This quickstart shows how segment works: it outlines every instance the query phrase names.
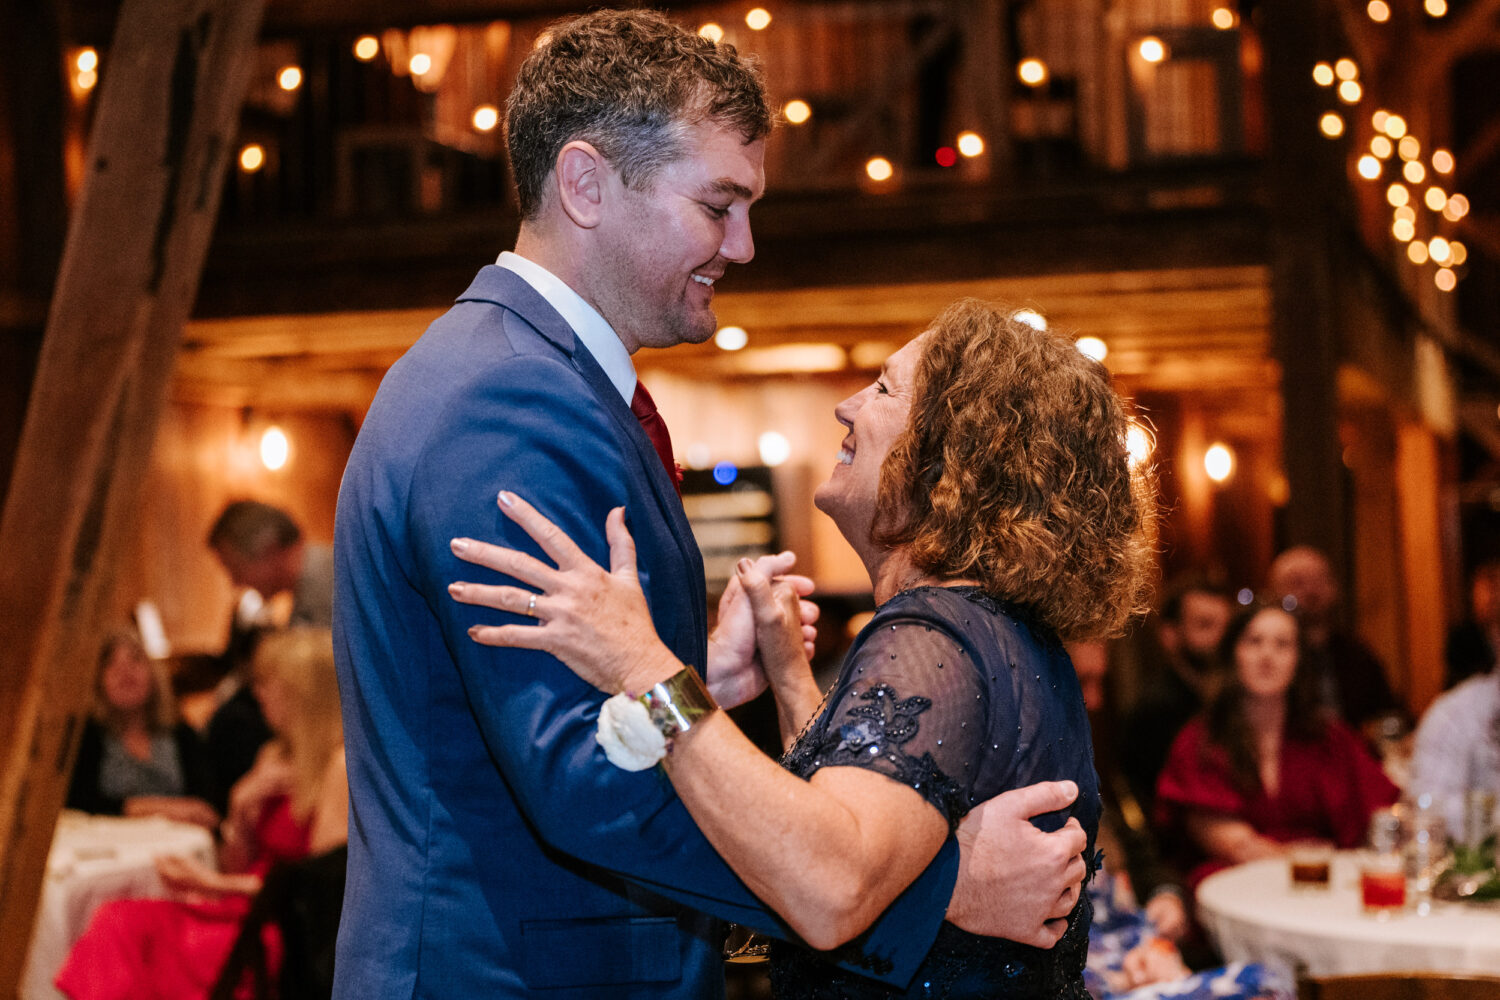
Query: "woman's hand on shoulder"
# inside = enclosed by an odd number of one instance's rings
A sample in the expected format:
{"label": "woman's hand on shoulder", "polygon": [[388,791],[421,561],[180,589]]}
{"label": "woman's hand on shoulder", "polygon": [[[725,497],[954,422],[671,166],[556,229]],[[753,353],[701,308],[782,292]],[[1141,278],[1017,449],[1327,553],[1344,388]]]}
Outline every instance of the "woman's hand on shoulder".
{"label": "woman's hand on shoulder", "polygon": [[516,495],[502,491],[499,496],[500,509],[532,537],[556,565],[552,566],[519,551],[471,539],[453,539],[452,550],[459,558],[517,579],[532,588],[457,582],[448,586],[453,600],[535,618],[534,624],[476,625],[467,630],[472,640],[485,645],[543,650],[552,654],[590,684],[607,693],[644,691],[679,671],[682,666],[658,638],[637,575],[635,546],[624,521],[624,508],[614,508],[605,520],[611,565],[607,571],[581,550],[567,534]]}

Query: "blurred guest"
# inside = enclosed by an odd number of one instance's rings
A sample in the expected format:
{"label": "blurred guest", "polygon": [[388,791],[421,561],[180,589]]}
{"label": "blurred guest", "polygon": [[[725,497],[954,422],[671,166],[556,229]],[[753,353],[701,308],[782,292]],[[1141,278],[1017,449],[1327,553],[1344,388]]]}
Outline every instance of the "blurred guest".
{"label": "blurred guest", "polygon": [[1477,567],[1471,577],[1469,596],[1469,617],[1451,628],[1446,636],[1445,649],[1446,672],[1444,688],[1451,688],[1474,675],[1489,673],[1500,659],[1500,560],[1488,560]]}
{"label": "blurred guest", "polygon": [[1173,942],[1160,932],[1111,870],[1106,857],[1105,865],[1087,887],[1094,911],[1084,983],[1094,1000],[1293,1000],[1294,991],[1289,977],[1264,964],[1238,962],[1193,973]]}
{"label": "blurred guest", "polygon": [[92,715],[85,724],[65,806],[97,814],[137,816],[158,815],[211,828],[219,823],[219,815],[207,801],[212,792],[212,777],[205,750],[193,729],[177,718],[169,681],[161,664],[150,659],[136,633],[123,629],[108,634],[99,653]]}
{"label": "blurred guest", "polygon": [[1136,798],[1148,812],[1153,805],[1156,783],[1173,741],[1184,725],[1204,708],[1209,700],[1216,673],[1216,651],[1234,607],[1223,588],[1212,583],[1206,574],[1196,572],[1180,576],[1167,588],[1159,610],[1155,634],[1158,651],[1145,662],[1140,687],[1122,722],[1119,766]]}
{"label": "blurred guest", "polygon": [[1316,684],[1315,693],[1322,704],[1350,726],[1364,730],[1387,716],[1407,717],[1405,711],[1391,689],[1382,662],[1362,641],[1340,628],[1336,614],[1340,596],[1338,585],[1326,556],[1314,547],[1298,546],[1285,551],[1274,559],[1269,574],[1269,586],[1274,599],[1292,598],[1302,628],[1304,669]]}
{"label": "blurred guest", "polygon": [[[266,603],[287,592],[292,595],[291,624],[326,626],[331,624],[332,548],[305,544],[299,524],[282,509],[252,499],[231,502],[217,518],[208,535],[208,544],[236,586],[252,590]],[[227,672],[216,693],[217,706],[204,731],[216,785],[215,805],[226,809],[229,790],[251,767],[262,745],[272,736],[259,705],[246,684],[246,668],[264,624],[256,617],[246,621],[237,610],[231,621],[229,641],[225,656]]]}
{"label": "blurred guest", "polygon": [[1467,790],[1481,790],[1500,796],[1500,670],[1495,669],[1469,678],[1434,701],[1423,716],[1416,734],[1409,789],[1414,793],[1432,793],[1454,839],[1464,838],[1464,800]]}
{"label": "blurred guest", "polygon": [[[331,638],[327,629],[300,628],[267,635],[259,645],[253,665],[253,681],[275,735],[231,794],[217,872],[187,858],[165,857],[158,860],[158,872],[173,898],[118,901],[101,906],[59,972],[56,986],[72,1000],[181,1000],[206,996],[233,944],[252,898],[272,864],[330,850],[347,841],[348,794]],[[269,942],[273,955],[279,942]]]}
{"label": "blurred guest", "polygon": [[305,544],[300,526],[285,510],[258,501],[242,500],[230,503],[213,524],[207,542],[236,586],[255,590],[266,602],[285,592],[292,595],[291,625],[331,625],[333,563],[331,546]]}
{"label": "blurred guest", "polygon": [[1290,842],[1316,840],[1347,848],[1362,844],[1371,812],[1395,801],[1399,793],[1355,733],[1320,706],[1310,674],[1299,669],[1298,619],[1278,606],[1251,605],[1232,618],[1221,645],[1221,656],[1233,668],[1224,688],[1204,713],[1188,724],[1174,743],[1158,786],[1157,816],[1162,825],[1183,837],[1184,859],[1193,885],[1214,870],[1234,863],[1282,855]]}
{"label": "blurred guest", "polygon": [[1097,841],[1119,894],[1144,903],[1143,918],[1151,923],[1158,935],[1175,944],[1183,939],[1190,927],[1181,876],[1163,861],[1156,839],[1143,810],[1120,769],[1105,680],[1108,667],[1108,647],[1104,642],[1092,641],[1067,644],[1089,717],[1103,808]]}

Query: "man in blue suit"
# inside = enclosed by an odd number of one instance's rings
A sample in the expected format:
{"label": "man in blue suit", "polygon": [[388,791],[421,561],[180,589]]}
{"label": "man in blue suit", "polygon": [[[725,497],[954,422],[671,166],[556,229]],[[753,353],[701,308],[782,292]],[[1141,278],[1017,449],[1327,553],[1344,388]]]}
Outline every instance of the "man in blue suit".
{"label": "man in blue suit", "polygon": [[[759,75],[727,46],[714,46],[654,14],[603,12],[560,25],[522,67],[508,110],[507,138],[524,218],[514,253],[502,254],[389,372],[371,407],[346,469],[337,511],[334,625],[351,789],[349,874],[335,971],[338,998],[692,998],[722,995],[723,918],[784,936],[788,932],[711,850],[659,771],[627,772],[609,764],[593,738],[602,695],[546,653],[475,645],[465,635],[476,610],[448,600],[446,584],[464,574],[448,543],[461,535],[537,551],[493,502],[500,488],[520,490],[597,560],[606,563],[605,514],[623,505],[636,540],[640,575],[659,635],[681,660],[707,670],[717,693],[743,687],[756,670],[748,611],[732,592],[709,640],[703,570],[666,461],[641,424],[652,414],[629,359],[635,349],[704,341],[714,333],[713,286],[729,265],[752,257],[748,210],[763,191],[763,150],[771,119]],[[967,830],[985,846],[961,855],[953,841],[872,930],[844,953],[850,966],[904,985],[947,916],[969,929],[1050,944],[1076,897],[1082,832],[1038,833],[1024,817],[1066,805],[1067,788],[1040,787],[976,811]]]}

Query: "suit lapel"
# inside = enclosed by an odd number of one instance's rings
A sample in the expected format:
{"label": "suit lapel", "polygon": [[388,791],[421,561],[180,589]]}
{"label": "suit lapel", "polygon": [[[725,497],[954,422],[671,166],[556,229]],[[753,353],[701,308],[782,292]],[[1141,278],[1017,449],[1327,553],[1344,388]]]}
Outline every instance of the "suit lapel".
{"label": "suit lapel", "polygon": [[482,269],[458,301],[475,300],[491,302],[511,311],[564,352],[633,447],[643,475],[654,493],[661,518],[669,526],[683,559],[697,578],[686,588],[691,595],[695,636],[707,636],[706,598],[702,559],[679,497],[651,441],[598,362],[580,341],[560,314],[523,278],[507,269],[492,264]]}

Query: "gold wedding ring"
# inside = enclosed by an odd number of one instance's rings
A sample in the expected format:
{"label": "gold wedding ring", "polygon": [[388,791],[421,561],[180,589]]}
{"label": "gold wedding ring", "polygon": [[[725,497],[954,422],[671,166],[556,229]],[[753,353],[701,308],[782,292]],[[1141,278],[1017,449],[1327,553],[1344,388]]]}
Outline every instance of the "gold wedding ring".
{"label": "gold wedding ring", "polygon": [[530,595],[526,611],[526,614],[531,617],[536,617],[535,607],[537,595],[534,593]]}

